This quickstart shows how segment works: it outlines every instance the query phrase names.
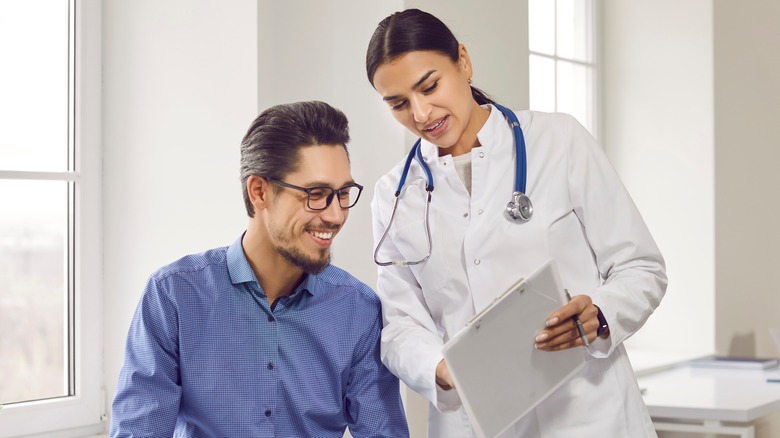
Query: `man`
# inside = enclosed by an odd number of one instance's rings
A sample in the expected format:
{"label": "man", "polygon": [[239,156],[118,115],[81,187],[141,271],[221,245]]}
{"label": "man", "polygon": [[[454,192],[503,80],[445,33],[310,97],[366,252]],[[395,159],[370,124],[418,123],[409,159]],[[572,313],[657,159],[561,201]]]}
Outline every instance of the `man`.
{"label": "man", "polygon": [[241,179],[249,223],[247,231],[230,246],[187,256],[155,272],[149,280],[128,333],[125,359],[112,409],[111,436],[244,437],[341,437],[348,426],[353,437],[407,437],[408,432],[399,393],[399,382],[382,364],[378,353],[382,321],[379,300],[368,286],[330,263],[330,246],[363,188],[352,179],[346,144],[349,140],[347,120],[343,113],[322,102],[303,102],[269,108],[253,122],[241,145]]}

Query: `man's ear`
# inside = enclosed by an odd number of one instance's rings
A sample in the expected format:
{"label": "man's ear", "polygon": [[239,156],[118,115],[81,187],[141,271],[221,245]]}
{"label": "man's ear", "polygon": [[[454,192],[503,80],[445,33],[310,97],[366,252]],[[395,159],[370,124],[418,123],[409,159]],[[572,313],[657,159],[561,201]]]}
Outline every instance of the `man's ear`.
{"label": "man's ear", "polygon": [[264,178],[252,175],[248,177],[247,182],[246,180],[247,191],[250,201],[256,211],[265,209],[268,203],[269,194],[271,190],[269,182]]}

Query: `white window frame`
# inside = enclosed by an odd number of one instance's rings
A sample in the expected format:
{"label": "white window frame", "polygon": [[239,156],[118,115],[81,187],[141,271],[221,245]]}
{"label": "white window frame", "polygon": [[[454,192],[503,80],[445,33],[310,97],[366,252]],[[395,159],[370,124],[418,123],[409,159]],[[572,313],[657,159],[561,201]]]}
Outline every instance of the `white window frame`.
{"label": "white window frame", "polygon": [[[556,54],[552,55],[545,53],[533,51],[529,48],[529,56],[536,56],[546,58],[553,61],[555,76],[555,111],[559,111],[557,95],[558,91],[558,61],[564,61],[593,68],[592,82],[593,102],[591,109],[593,119],[592,134],[595,138],[600,140],[600,135],[602,131],[602,94],[603,90],[602,83],[602,71],[601,62],[602,44],[601,13],[601,0],[593,0],[591,13],[593,22],[591,39],[593,54],[593,62],[590,63],[558,56],[556,40]],[[557,4],[557,0],[552,0],[556,5],[556,9],[554,23],[556,27],[554,34],[557,40],[557,25],[558,19]]]}
{"label": "white window frame", "polygon": [[[75,181],[75,221],[73,225],[74,240],[72,250],[75,255],[72,299],[74,311],[70,312],[71,335],[68,341],[74,344],[74,356],[70,372],[73,395],[44,400],[10,404],[0,407],[0,438],[15,437],[37,437],[58,438],[81,437],[103,433],[106,418],[103,385],[102,345],[103,339],[102,305],[101,194],[101,40],[102,2],[91,0],[72,0],[75,20],[75,55],[72,67],[74,78],[72,115],[76,119],[72,138],[74,142],[74,172],[66,172],[66,180]],[[3,172],[2,178],[47,179],[46,172]],[[62,179],[62,172],[49,174],[49,179]]]}

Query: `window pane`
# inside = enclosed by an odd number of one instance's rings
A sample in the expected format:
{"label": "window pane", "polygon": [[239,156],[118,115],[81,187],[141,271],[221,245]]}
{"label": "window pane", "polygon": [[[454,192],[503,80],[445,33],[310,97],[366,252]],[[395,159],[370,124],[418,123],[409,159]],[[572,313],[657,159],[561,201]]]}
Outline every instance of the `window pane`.
{"label": "window pane", "polygon": [[0,58],[2,62],[0,73],[0,118],[3,122],[0,131],[0,170],[68,171],[68,78],[69,64],[68,17],[69,8],[67,0],[1,0],[0,5]]}
{"label": "window pane", "polygon": [[0,204],[3,212],[0,216],[0,334],[0,375],[14,377],[0,379],[0,404],[67,395],[68,391],[66,342],[67,264],[68,183],[63,181],[40,181],[0,180]]}
{"label": "window pane", "polygon": [[555,55],[555,2],[548,0],[529,0],[528,4],[529,12],[529,50],[550,55]]}
{"label": "window pane", "polygon": [[558,111],[568,113],[572,115],[576,118],[592,133],[594,133],[594,121],[592,116],[594,111],[593,90],[593,68],[565,61],[558,61],[558,92],[557,105]]}
{"label": "window pane", "polygon": [[593,62],[592,39],[593,32],[591,12],[593,8],[592,0],[557,0],[557,55],[564,58],[586,62]]}
{"label": "window pane", "polygon": [[556,110],[555,61],[545,57],[534,55],[530,55],[529,59],[530,103],[530,109],[540,111],[552,112]]}

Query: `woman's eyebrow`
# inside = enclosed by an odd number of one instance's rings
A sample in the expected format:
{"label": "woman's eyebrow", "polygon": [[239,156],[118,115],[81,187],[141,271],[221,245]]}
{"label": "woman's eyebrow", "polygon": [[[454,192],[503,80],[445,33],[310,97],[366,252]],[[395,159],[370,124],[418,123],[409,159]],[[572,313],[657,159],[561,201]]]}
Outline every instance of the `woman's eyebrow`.
{"label": "woman's eyebrow", "polygon": [[[415,90],[421,86],[432,74],[436,72],[435,68],[434,70],[429,71],[425,74],[412,86],[412,90]],[[394,100],[399,98],[401,96],[395,95],[391,96],[389,96],[383,97],[383,101],[389,101]]]}

